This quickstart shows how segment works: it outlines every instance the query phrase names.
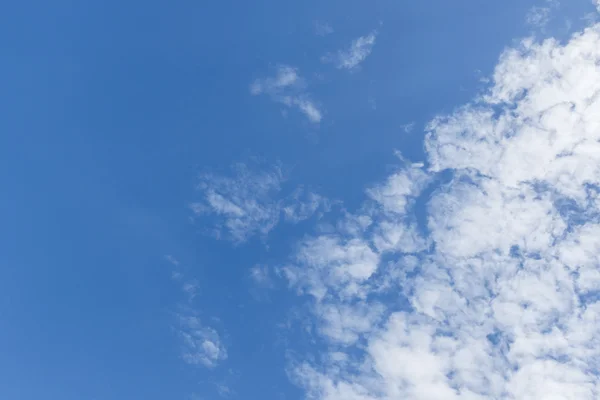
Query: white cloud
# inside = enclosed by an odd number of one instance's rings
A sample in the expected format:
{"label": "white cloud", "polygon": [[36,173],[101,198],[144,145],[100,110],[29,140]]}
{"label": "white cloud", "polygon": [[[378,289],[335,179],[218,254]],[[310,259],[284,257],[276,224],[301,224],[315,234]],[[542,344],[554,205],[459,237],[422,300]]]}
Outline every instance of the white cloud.
{"label": "white cloud", "polygon": [[228,384],[224,383],[216,383],[215,386],[216,384],[217,391],[220,396],[224,398],[230,398],[234,396],[235,392]]}
{"label": "white cloud", "polygon": [[220,237],[224,235],[235,242],[240,243],[245,241],[251,236],[257,234],[264,236],[276,225],[279,219],[280,202],[278,198],[284,178],[281,169],[277,167],[266,169],[251,170],[247,165],[240,163],[233,166],[233,176],[222,176],[211,174],[201,174],[199,187],[202,197],[200,201],[192,204],[192,209],[197,216],[214,215],[218,219],[215,233]]}
{"label": "white cloud", "polygon": [[381,320],[385,309],[383,305],[379,304],[369,304],[363,302],[350,305],[342,305],[327,303],[319,304],[318,311],[321,322],[320,329],[323,334],[331,340],[340,344],[347,345],[355,344],[359,339],[361,334],[371,331],[376,324]]}
{"label": "white cloud", "polygon": [[184,362],[193,365],[202,365],[209,368],[213,368],[217,366],[219,362],[227,359],[227,352],[216,330],[202,325],[200,320],[193,312],[189,311],[185,314],[178,314],[179,323],[178,328],[178,334],[181,339],[181,356]]}
{"label": "white cloud", "polygon": [[414,130],[415,124],[414,122],[410,122],[402,125],[400,127],[406,134],[410,133]]}
{"label": "white cloud", "polygon": [[429,178],[420,166],[411,166],[401,170],[387,178],[386,182],[383,183],[367,190],[367,194],[381,206],[386,213],[403,214],[407,211],[407,206],[409,201],[421,192],[422,188],[426,185]]}
{"label": "white cloud", "polygon": [[551,9],[547,7],[533,7],[528,13],[526,17],[526,23],[531,26],[537,28],[543,28],[547,25],[550,20]]}
{"label": "white cloud", "polygon": [[[194,280],[186,279],[184,275],[179,269],[179,262],[171,264],[174,268],[172,275],[173,279],[179,284],[181,284],[181,291],[185,297],[185,301],[181,301],[178,305],[178,310],[175,314],[176,321],[173,328],[180,340],[180,355],[182,360],[186,363],[192,365],[201,365],[210,368],[214,368],[221,362],[227,359],[227,352],[225,346],[222,344],[219,333],[214,329],[202,324],[194,305],[194,299],[198,293],[199,287],[198,283]],[[176,258],[167,255],[167,259],[171,262]]]}
{"label": "white cloud", "polygon": [[[291,374],[312,399],[334,400],[527,399],[596,399],[600,397],[600,275],[598,252],[600,248],[600,55],[600,25],[593,25],[564,43],[551,39],[538,43],[530,39],[501,55],[488,93],[448,115],[435,118],[427,127],[426,147],[428,168],[408,165],[367,191],[370,206],[356,216],[347,215],[336,230],[302,240],[289,265],[282,269],[294,288],[311,296],[319,331],[331,346],[325,363],[308,362],[293,366]],[[424,235],[415,228],[415,205],[424,188],[446,171],[452,171],[452,179],[438,188],[427,201],[427,231]],[[381,301],[378,296],[397,299],[397,305]]]}
{"label": "white cloud", "polygon": [[188,298],[190,302],[191,301],[196,297],[198,293],[199,287],[198,283],[194,280],[193,281],[185,282],[182,285],[182,290]]}
{"label": "white cloud", "polygon": [[213,232],[216,237],[229,239],[236,243],[246,242],[252,236],[257,235],[263,238],[283,219],[292,223],[297,223],[309,218],[316,213],[329,211],[330,205],[329,201],[321,196],[300,187],[287,196],[281,192],[285,181],[284,173],[279,166],[270,167],[262,165],[253,165],[238,163],[233,166],[231,176],[211,174],[201,174],[198,188],[201,194],[201,199],[190,206],[194,214],[198,217],[212,216],[216,219]]}
{"label": "white cloud", "polygon": [[352,299],[364,297],[362,286],[376,270],[379,262],[379,255],[375,253],[366,241],[359,238],[343,238],[337,235],[323,235],[321,236],[307,239],[300,244],[296,257],[297,265],[285,267],[283,271],[291,282],[301,287],[320,301],[326,298],[333,297]]}
{"label": "white cloud", "polygon": [[377,32],[374,31],[369,34],[358,38],[353,41],[348,49],[339,51],[337,54],[333,55],[330,54],[322,58],[324,62],[334,62],[339,69],[356,69],[371,53],[376,41]]}
{"label": "white cloud", "polygon": [[314,123],[319,123],[322,118],[322,113],[320,109],[308,98],[304,97],[304,98],[292,98],[292,104],[299,108],[300,111],[304,113],[309,120]]}
{"label": "white cloud", "polygon": [[301,81],[297,73],[297,69],[286,65],[282,65],[277,68],[275,77],[271,77],[257,80],[253,82],[250,88],[251,94],[256,95],[265,93],[270,94],[276,94],[289,87],[296,85]]}
{"label": "white cloud", "polygon": [[325,36],[330,34],[334,32],[334,31],[333,27],[329,24],[325,22],[321,22],[317,21],[314,25],[315,33],[320,36]]}
{"label": "white cloud", "polygon": [[296,223],[307,219],[314,215],[314,214],[328,212],[332,206],[332,202],[320,195],[307,190],[302,187],[298,187],[288,198],[287,204],[282,209],[285,219],[288,221]]}
{"label": "white cloud", "polygon": [[552,12],[560,7],[560,3],[556,0],[545,0],[545,6],[535,6],[530,9],[526,16],[526,23],[534,28],[537,28],[543,30],[548,24],[552,17]]}
{"label": "white cloud", "polygon": [[278,66],[274,77],[269,77],[255,80],[250,86],[250,91],[252,95],[258,95],[265,94],[275,101],[288,107],[295,107],[301,112],[313,123],[319,123],[323,117],[323,113],[305,90],[306,83],[298,74],[298,70],[293,67],[285,65]]}
{"label": "white cloud", "polygon": [[264,265],[254,265],[250,270],[250,276],[253,281],[258,285],[262,287],[271,287],[273,284],[270,271],[268,266]]}
{"label": "white cloud", "polygon": [[165,260],[175,267],[179,266],[180,263],[179,262],[176,258],[171,255],[167,255],[163,257],[165,258]]}

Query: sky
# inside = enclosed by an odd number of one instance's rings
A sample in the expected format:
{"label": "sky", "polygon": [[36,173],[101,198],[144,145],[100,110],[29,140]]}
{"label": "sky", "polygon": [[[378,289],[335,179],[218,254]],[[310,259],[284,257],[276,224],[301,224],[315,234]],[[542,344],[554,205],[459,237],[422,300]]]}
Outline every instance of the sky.
{"label": "sky", "polygon": [[580,400],[600,398],[600,5],[598,0],[410,1],[174,1],[9,2],[0,6],[0,74],[0,178],[3,184],[0,265],[0,399],[120,400],[304,399],[315,400]]}

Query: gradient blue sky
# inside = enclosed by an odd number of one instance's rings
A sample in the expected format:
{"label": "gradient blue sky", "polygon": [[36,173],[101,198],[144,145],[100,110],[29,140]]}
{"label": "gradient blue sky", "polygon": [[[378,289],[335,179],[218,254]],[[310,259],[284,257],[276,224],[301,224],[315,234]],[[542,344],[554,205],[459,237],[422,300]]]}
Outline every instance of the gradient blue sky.
{"label": "gradient blue sky", "polygon": [[[559,39],[554,46],[569,46],[569,36],[594,23],[594,5],[586,0],[551,2],[527,0],[446,2],[366,1],[127,1],[79,2],[58,0],[10,2],[0,6],[1,79],[0,94],[0,176],[3,183],[0,267],[0,399],[123,400],[128,399],[303,399],[426,399],[413,392],[375,393],[350,366],[343,377],[334,374],[319,356],[342,353],[359,359],[365,351],[377,366],[374,339],[380,337],[394,309],[426,314],[411,297],[419,289],[403,282],[403,295],[382,289],[344,304],[314,295],[321,283],[299,277],[317,265],[340,265],[334,249],[313,245],[310,238],[339,234],[345,242],[357,232],[340,227],[359,215],[386,222],[406,196],[416,199],[406,216],[393,220],[400,224],[415,223],[429,250],[384,250],[371,235],[368,246],[380,255],[378,274],[384,274],[382,265],[412,252],[421,264],[445,247],[436,217],[441,188],[494,175],[484,167],[498,162],[460,135],[444,139],[467,152],[452,162],[448,154],[431,150],[448,131],[427,126],[436,116],[449,114],[466,125],[468,118],[454,110],[495,87],[497,98],[510,104],[490,102],[488,106],[500,114],[526,98],[532,86],[522,82],[526,94],[508,99],[499,94],[511,83],[498,77],[501,54],[527,37]],[[375,334],[341,317],[355,332],[341,338],[324,316],[349,304],[355,309],[382,307]],[[565,203],[593,224],[596,213],[582,206],[575,190],[557,188],[547,193],[563,192],[558,210],[571,232],[575,229]],[[416,187],[402,189],[385,187],[388,178],[404,168],[422,169],[406,178]],[[363,385],[355,394],[327,389],[322,377]],[[507,388],[482,391],[481,398],[526,398]],[[512,255],[521,244],[518,238],[489,250]],[[298,365],[306,363],[320,371],[319,380]],[[552,186],[557,182],[536,177],[529,180]],[[319,119],[306,113],[307,104],[319,112]],[[317,261],[301,256],[324,251]],[[186,332],[196,335],[192,346],[186,344]],[[483,160],[463,161],[477,152]],[[481,173],[461,178],[463,170]],[[210,341],[218,353],[201,345]],[[572,398],[591,399],[583,392]],[[489,226],[474,218],[474,226]]]}

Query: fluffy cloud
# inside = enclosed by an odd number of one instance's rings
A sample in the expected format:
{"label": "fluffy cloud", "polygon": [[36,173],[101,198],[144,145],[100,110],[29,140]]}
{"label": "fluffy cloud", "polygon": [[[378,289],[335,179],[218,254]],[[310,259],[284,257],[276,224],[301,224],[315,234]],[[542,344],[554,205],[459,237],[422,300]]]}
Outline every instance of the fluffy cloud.
{"label": "fluffy cloud", "polygon": [[297,108],[301,112],[313,123],[318,123],[322,120],[323,113],[305,90],[306,83],[298,74],[298,69],[285,65],[279,65],[274,76],[255,80],[250,87],[250,91],[252,95],[258,95],[265,94],[275,101],[289,107]]}
{"label": "fluffy cloud", "polygon": [[[293,288],[310,296],[320,332],[331,348],[325,363],[306,362],[293,366],[291,374],[311,399],[338,400],[410,399],[415,400],[447,399],[466,400],[491,399],[596,399],[600,397],[600,256],[600,25],[592,25],[563,44],[551,38],[540,43],[528,39],[501,55],[489,91],[451,114],[435,118],[426,128],[427,167],[408,165],[368,191],[369,205],[355,215],[347,215],[335,231],[302,240],[284,272]],[[452,174],[450,181],[439,186],[428,199],[422,192],[442,174]],[[424,206],[427,210],[427,232],[415,228],[415,211]]]}
{"label": "fluffy cloud", "polygon": [[285,180],[282,170],[278,166],[270,167],[238,163],[232,167],[231,175],[201,174],[198,189],[201,195],[201,199],[190,206],[194,214],[198,217],[204,217],[211,216],[216,218],[216,227],[213,233],[216,237],[229,239],[236,243],[241,243],[256,235],[264,238],[281,220],[296,223],[309,218],[316,213],[328,211],[331,204],[324,198],[301,187],[287,195],[281,193]]}
{"label": "fluffy cloud", "polygon": [[371,53],[376,41],[377,32],[374,31],[369,34],[355,39],[351,44],[347,50],[341,50],[335,54],[330,54],[323,57],[323,62],[332,62],[336,64],[337,68],[342,69],[349,69],[349,70],[357,68]]}

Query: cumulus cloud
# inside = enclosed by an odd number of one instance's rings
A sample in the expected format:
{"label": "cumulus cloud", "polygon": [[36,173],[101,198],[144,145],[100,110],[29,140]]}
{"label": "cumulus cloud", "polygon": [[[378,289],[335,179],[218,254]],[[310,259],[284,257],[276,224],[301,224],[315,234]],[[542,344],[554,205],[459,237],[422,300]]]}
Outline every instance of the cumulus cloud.
{"label": "cumulus cloud", "polygon": [[[598,263],[600,224],[600,25],[592,25],[565,43],[550,39],[538,43],[528,38],[502,54],[487,92],[449,115],[436,117],[426,128],[427,166],[405,165],[381,183],[367,190],[370,205],[355,215],[346,215],[336,231],[303,239],[283,271],[293,289],[310,296],[319,331],[330,348],[326,363],[308,361],[291,366],[291,376],[306,390],[308,398],[328,400],[454,399],[459,400],[508,399],[596,399],[600,397],[600,270]],[[427,229],[415,229],[415,214],[425,206]],[[452,177],[438,184],[443,173]],[[424,190],[438,182],[434,192]]]}
{"label": "cumulus cloud", "polygon": [[212,217],[216,219],[213,234],[218,238],[229,239],[236,243],[241,243],[256,235],[264,238],[281,221],[296,223],[309,218],[314,214],[329,211],[330,203],[325,198],[302,187],[298,188],[290,194],[283,194],[285,179],[282,169],[278,166],[254,165],[240,163],[233,165],[231,175],[221,175],[206,173],[201,175],[198,187],[202,199],[189,205],[197,217]]}
{"label": "cumulus cloud", "polygon": [[277,67],[274,76],[255,80],[250,86],[250,93],[253,95],[259,95],[263,94],[267,95],[273,100],[290,108],[296,108],[308,118],[313,123],[319,123],[323,117],[323,113],[316,103],[312,100],[310,96],[306,91],[306,83],[298,74],[297,68],[285,65],[281,65]]}
{"label": "cumulus cloud", "polygon": [[349,69],[349,70],[357,68],[371,53],[376,41],[377,32],[373,31],[367,35],[359,37],[352,42],[348,49],[341,50],[335,54],[329,54],[323,57],[323,62],[332,62],[336,64],[337,68],[342,69]]}

